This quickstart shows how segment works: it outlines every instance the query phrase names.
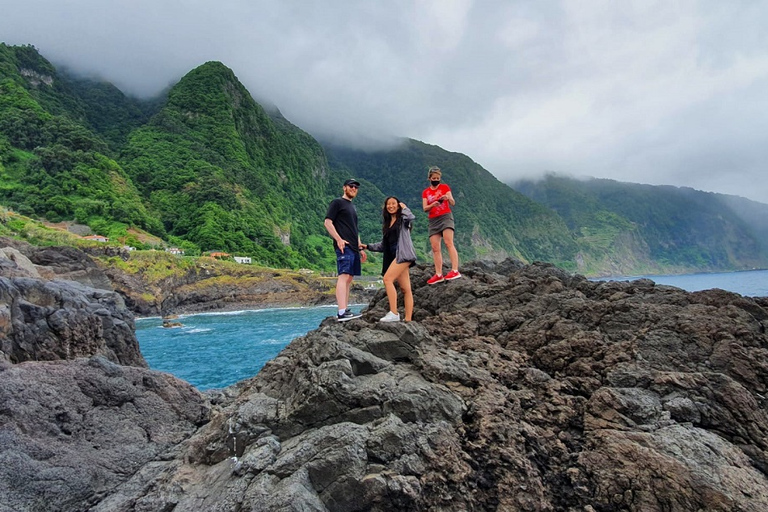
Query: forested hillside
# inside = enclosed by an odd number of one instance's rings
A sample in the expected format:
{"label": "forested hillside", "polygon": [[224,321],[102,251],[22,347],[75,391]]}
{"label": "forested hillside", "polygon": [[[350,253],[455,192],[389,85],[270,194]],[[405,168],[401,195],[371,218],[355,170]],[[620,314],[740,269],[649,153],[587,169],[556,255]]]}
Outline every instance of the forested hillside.
{"label": "forested hillside", "polygon": [[132,182],[117,162],[109,156],[109,145],[87,127],[86,107],[58,76],[55,69],[31,47],[9,47],[0,43],[0,202],[21,213],[40,216],[52,221],[72,219],[89,224],[99,231],[112,231],[126,236],[125,228],[131,225],[164,235],[162,225],[147,210]]}
{"label": "forested hillside", "polygon": [[268,115],[251,97],[229,69],[217,62],[197,67],[160,98],[144,102],[127,97],[111,85],[61,74],[31,46],[15,47],[0,45],[0,203],[15,211],[50,221],[72,220],[90,226],[95,232],[142,247],[129,228],[139,228],[184,248],[189,255],[214,250],[251,256],[261,263],[284,267],[332,268],[333,253],[322,224],[327,202],[341,191],[342,178],[329,169],[321,146],[310,136],[287,121],[277,112]]}
{"label": "forested hillside", "polygon": [[768,267],[768,246],[765,235],[768,231],[768,206],[731,196],[703,192],[688,188],[634,184],[602,179],[575,179],[551,174],[539,181],[522,181],[511,184],[514,188],[558,213],[567,224],[579,247],[578,259],[580,271],[591,274],[598,273],[622,274],[733,270]]}
{"label": "forested hillside", "polygon": [[[169,91],[167,103],[148,123],[132,132],[120,159],[152,211],[158,215],[168,233],[206,249],[217,249],[254,256],[260,261],[283,267],[310,266],[332,255],[322,227],[326,204],[340,189],[341,178],[335,179],[328,167],[321,147],[311,136],[286,122],[277,123],[255,102],[230,69],[218,62],[209,62],[192,71]],[[333,182],[340,184],[332,191]]]}
{"label": "forested hillside", "polygon": [[427,171],[432,164],[440,167],[443,173],[443,181],[450,186],[457,203],[454,209],[456,222],[456,245],[463,259],[489,258],[497,260],[507,256],[512,256],[528,262],[539,260],[550,262],[574,271],[576,246],[565,224],[555,213],[520,194],[498,180],[486,170],[463,154],[449,152],[437,146],[408,139],[395,148],[382,151],[362,151],[326,144],[330,165],[341,168],[374,184],[387,195],[395,195],[413,208],[417,215],[415,238],[428,253],[427,214],[421,211],[421,192],[428,186]]}
{"label": "forested hillside", "polygon": [[[370,242],[381,237],[381,206],[386,195],[396,195],[416,212],[414,239],[421,261],[430,261],[426,214],[421,209],[421,192],[427,186],[426,171],[432,164],[441,167],[458,203],[455,208],[457,248],[464,260],[515,257],[527,262],[544,261],[589,275],[768,268],[768,206],[737,198],[671,187],[652,187],[597,180],[582,182],[551,176],[543,181],[515,184],[516,190],[498,180],[469,157],[408,138],[387,150],[367,151],[321,143],[283,117],[277,109],[264,110],[225,64],[210,61],[196,68],[158,97],[144,100],[128,97],[111,84],[59,71],[32,47],[0,45],[0,214],[6,234],[18,231],[7,224],[6,210],[49,222],[69,221],[88,226],[94,232],[140,249],[173,245],[182,247],[189,256],[213,250],[252,257],[255,262],[275,267],[333,270],[335,257],[322,221],[329,201],[340,194],[344,179],[355,176],[363,185],[356,201],[363,241]],[[378,272],[377,260],[367,264],[366,273]]]}

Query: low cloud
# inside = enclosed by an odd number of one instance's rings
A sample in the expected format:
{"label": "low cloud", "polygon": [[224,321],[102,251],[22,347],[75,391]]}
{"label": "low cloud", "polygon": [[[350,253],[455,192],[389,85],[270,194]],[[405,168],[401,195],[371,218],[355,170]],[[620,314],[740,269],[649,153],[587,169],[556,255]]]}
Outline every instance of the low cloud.
{"label": "low cloud", "polygon": [[397,0],[390,2],[339,1],[328,4],[294,0],[282,2],[231,0],[214,4],[197,0],[158,2],[143,0],[115,4],[86,0],[75,3],[55,0],[0,1],[0,33],[7,44],[33,44],[53,63],[110,80],[127,93],[150,97],[205,61],[218,60],[230,67],[256,98],[273,102],[289,120],[318,137],[367,145],[407,136],[469,155],[504,182],[549,171],[643,183],[677,185],[742,196],[768,204],[768,183],[761,170],[768,158],[768,47],[764,27],[768,21],[768,4],[753,2],[682,1],[670,2],[597,0],[548,2]]}

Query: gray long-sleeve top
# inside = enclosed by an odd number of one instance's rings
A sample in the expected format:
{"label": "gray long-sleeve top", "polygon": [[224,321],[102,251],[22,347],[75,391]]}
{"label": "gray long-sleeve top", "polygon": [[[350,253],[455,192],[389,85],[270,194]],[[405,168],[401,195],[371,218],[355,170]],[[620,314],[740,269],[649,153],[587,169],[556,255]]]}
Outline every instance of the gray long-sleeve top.
{"label": "gray long-sleeve top", "polygon": [[[411,262],[415,262],[416,258],[415,251],[411,237],[410,232],[415,216],[408,207],[404,207],[399,221],[398,232],[398,238],[397,249],[395,259],[396,263]],[[374,243],[367,244],[367,249],[374,252],[384,252],[383,241]]]}

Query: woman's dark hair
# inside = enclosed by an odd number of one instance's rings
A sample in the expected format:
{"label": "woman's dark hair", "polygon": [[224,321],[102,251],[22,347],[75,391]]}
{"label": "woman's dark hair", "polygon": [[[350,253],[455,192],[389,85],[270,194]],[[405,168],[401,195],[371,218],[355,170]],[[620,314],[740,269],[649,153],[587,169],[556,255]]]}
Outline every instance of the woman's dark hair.
{"label": "woman's dark hair", "polygon": [[390,196],[385,199],[383,208],[382,209],[382,223],[383,221],[382,233],[385,234],[390,228],[391,220],[391,214],[388,212],[386,207],[387,203],[390,199],[394,199],[397,203],[398,207],[395,214],[396,218],[396,222],[392,227],[396,226],[402,215],[402,208],[400,205],[400,200],[394,196]]}

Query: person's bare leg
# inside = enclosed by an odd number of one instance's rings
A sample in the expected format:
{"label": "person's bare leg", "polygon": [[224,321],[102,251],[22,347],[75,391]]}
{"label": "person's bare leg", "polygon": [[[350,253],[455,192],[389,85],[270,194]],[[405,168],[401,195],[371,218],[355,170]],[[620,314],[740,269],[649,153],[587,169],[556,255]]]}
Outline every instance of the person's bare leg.
{"label": "person's bare leg", "polygon": [[383,277],[383,280],[389,304],[389,310],[394,314],[398,314],[397,303],[397,291],[394,284],[395,282],[403,272],[409,268],[410,263],[397,263],[393,261],[390,265]]}
{"label": "person's bare leg", "polygon": [[348,306],[348,303],[353,276],[349,274],[338,274],[336,289],[335,293],[338,307],[339,310],[346,310]]}
{"label": "person's bare leg", "polygon": [[443,275],[442,269],[443,263],[441,248],[441,241],[443,237],[442,234],[436,234],[429,237],[432,250],[435,269],[435,275]]}
{"label": "person's bare leg", "polygon": [[459,267],[459,257],[456,249],[454,243],[454,230],[450,229],[446,229],[443,233],[443,239],[445,243],[446,247],[448,251],[451,263],[451,270],[458,271]]}
{"label": "person's bare leg", "polygon": [[413,313],[414,303],[409,272],[410,264],[405,263],[406,267],[400,274],[397,279],[399,285],[404,297],[404,320],[407,322],[411,321]]}

